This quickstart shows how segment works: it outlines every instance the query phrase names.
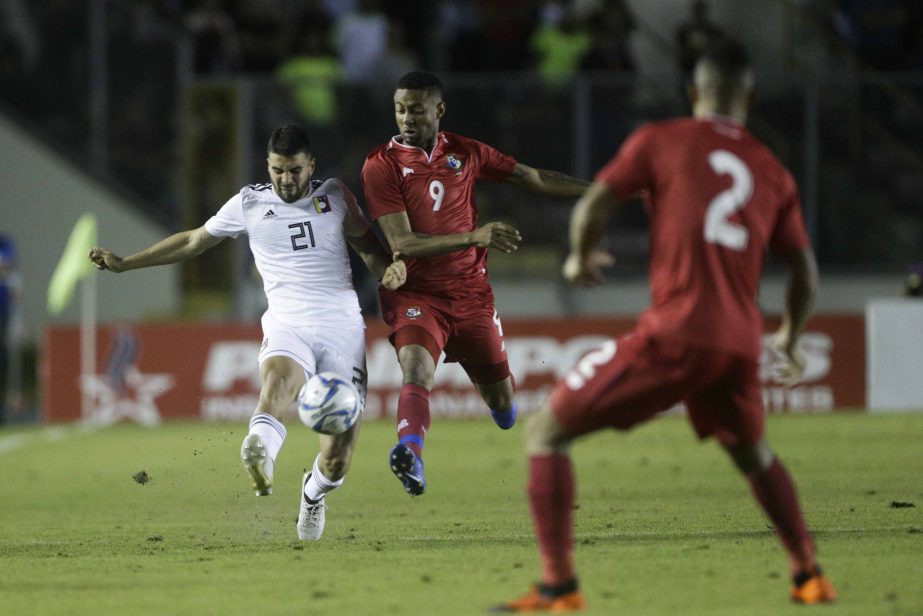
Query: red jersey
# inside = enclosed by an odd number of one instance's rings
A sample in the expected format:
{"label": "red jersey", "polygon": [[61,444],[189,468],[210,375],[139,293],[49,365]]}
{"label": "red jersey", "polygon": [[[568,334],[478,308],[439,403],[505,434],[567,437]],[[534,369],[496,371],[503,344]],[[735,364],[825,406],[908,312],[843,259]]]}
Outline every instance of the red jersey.
{"label": "red jersey", "polygon": [[651,223],[650,272],[652,306],[639,318],[640,331],[677,338],[697,346],[703,346],[755,358],[759,356],[762,324],[757,298],[764,257],[767,247],[778,254],[803,249],[809,245],[794,178],[775,156],[742,126],[724,117],[675,119],[647,125],[631,134],[613,159],[599,173],[595,180],[606,183],[618,198],[626,199],[643,190]]}
{"label": "red jersey", "polygon": [[[366,159],[362,171],[362,183],[369,212],[373,220],[388,214],[406,212],[413,232],[431,235],[445,235],[470,232],[476,228],[478,218],[474,190],[476,180],[504,180],[511,174],[516,164],[514,159],[481,142],[448,132],[439,132],[431,155],[419,147],[407,146],[392,138],[390,142],[373,150]],[[401,289],[454,298],[464,297],[483,289],[487,279],[486,261],[487,249],[471,248],[420,259],[407,259],[407,281]]]}

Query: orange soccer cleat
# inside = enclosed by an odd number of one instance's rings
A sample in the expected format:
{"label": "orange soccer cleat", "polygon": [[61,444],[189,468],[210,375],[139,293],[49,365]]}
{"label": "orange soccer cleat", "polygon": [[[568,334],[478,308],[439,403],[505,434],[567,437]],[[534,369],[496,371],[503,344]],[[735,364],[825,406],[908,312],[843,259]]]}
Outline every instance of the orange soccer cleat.
{"label": "orange soccer cleat", "polygon": [[586,609],[587,604],[579,590],[575,590],[556,596],[550,596],[542,593],[540,587],[537,585],[532,588],[530,592],[521,598],[512,602],[494,607],[489,611],[494,612],[574,612]]}
{"label": "orange soccer cleat", "polygon": [[795,584],[791,591],[791,599],[795,602],[805,604],[830,603],[835,602],[837,598],[837,594],[832,584],[827,577],[823,575],[818,567],[813,570],[804,572],[795,577]]}

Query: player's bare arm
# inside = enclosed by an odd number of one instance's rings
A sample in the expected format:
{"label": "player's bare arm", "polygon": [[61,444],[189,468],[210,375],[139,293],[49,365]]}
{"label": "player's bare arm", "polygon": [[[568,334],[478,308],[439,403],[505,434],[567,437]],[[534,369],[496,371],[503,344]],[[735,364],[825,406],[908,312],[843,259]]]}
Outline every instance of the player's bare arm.
{"label": "player's bare arm", "polygon": [[444,254],[472,247],[496,249],[509,253],[516,250],[522,238],[517,229],[508,224],[500,222],[487,223],[470,232],[444,235],[428,235],[414,232],[405,211],[379,217],[378,222],[393,252],[400,257],[419,258]]}
{"label": "player's bare arm", "polygon": [[98,270],[109,270],[117,273],[129,270],[174,263],[192,258],[221,242],[225,238],[213,236],[206,231],[204,226],[172,235],[143,250],[124,258],[117,255],[107,248],[99,247],[91,248],[88,256]]}
{"label": "player's bare arm", "polygon": [[578,201],[571,214],[569,235],[570,243],[570,253],[566,259],[563,268],[563,276],[571,283],[590,286],[599,283],[603,280],[601,268],[614,264],[614,258],[607,253],[597,250],[607,222],[613,209],[620,203],[606,184],[595,181]]}
{"label": "player's bare arm", "polygon": [[511,175],[506,181],[534,192],[555,196],[566,197],[578,197],[584,194],[590,182],[556,171],[533,168],[518,162]]}
{"label": "player's bare arm", "polygon": [[405,263],[399,259],[393,261],[372,231],[368,230],[367,232],[357,237],[347,237],[349,244],[361,258],[368,268],[381,282],[384,287],[390,290],[396,289],[405,283],[407,274]]}
{"label": "player's bare arm", "polygon": [[805,327],[816,297],[818,282],[818,270],[815,255],[810,247],[783,255],[788,269],[788,282],[784,312],[782,322],[773,339],[773,348],[783,355],[787,363],[778,370],[777,379],[786,384],[792,385],[798,381],[804,368],[804,361],[797,350],[798,340]]}
{"label": "player's bare arm", "polygon": [[406,266],[401,260],[393,259],[373,231],[367,219],[359,206],[355,197],[347,187],[343,184],[343,194],[347,207],[344,222],[344,230],[347,241],[385,288],[392,290],[402,286],[406,280]]}

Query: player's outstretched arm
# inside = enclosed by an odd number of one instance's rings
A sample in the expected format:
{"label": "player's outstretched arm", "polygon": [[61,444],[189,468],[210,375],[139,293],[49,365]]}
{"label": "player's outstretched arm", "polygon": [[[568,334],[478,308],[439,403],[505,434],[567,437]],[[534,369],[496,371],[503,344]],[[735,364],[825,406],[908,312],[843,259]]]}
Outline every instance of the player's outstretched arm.
{"label": "player's outstretched arm", "polygon": [[556,171],[533,168],[518,162],[511,175],[506,181],[535,192],[554,196],[567,197],[578,197],[584,194],[585,190],[590,186],[590,182]]}
{"label": "player's outstretched arm", "polygon": [[565,261],[562,274],[567,280],[575,284],[588,285],[597,284],[602,281],[601,267],[611,266],[615,262],[612,256],[597,249],[611,212],[619,203],[615,196],[606,184],[599,182],[594,182],[576,204],[571,214],[569,234],[570,244],[570,253]]}
{"label": "player's outstretched arm", "polygon": [[406,280],[406,266],[402,260],[398,259],[392,261],[392,257],[388,254],[375,234],[369,228],[365,233],[357,237],[347,237],[349,244],[384,287],[393,290],[403,285]]}
{"label": "player's outstretched arm", "polygon": [[498,249],[508,253],[516,250],[522,238],[515,228],[505,223],[497,222],[488,223],[470,232],[442,235],[427,235],[413,232],[405,211],[381,216],[377,221],[394,254],[400,257],[421,258],[444,254],[472,247]]}
{"label": "player's outstretched arm", "polygon": [[781,325],[774,336],[772,343],[776,351],[782,354],[787,364],[778,369],[777,379],[788,385],[796,383],[800,377],[804,367],[804,362],[797,350],[798,340],[805,327],[815,301],[818,284],[818,270],[815,256],[811,247],[785,254],[784,257],[788,270],[788,283],[786,293],[785,309]]}
{"label": "player's outstretched arm", "polygon": [[158,242],[146,249],[124,258],[117,255],[107,248],[99,247],[92,247],[89,252],[89,258],[97,269],[118,272],[141,268],[174,263],[191,258],[220,243],[224,238],[210,235],[203,226],[196,229],[184,231],[170,236]]}

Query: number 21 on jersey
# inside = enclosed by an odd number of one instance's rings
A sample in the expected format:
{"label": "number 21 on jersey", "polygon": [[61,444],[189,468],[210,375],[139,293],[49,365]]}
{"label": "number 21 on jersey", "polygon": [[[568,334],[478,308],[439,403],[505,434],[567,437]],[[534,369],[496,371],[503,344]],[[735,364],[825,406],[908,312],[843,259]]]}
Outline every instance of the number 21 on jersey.
{"label": "number 21 on jersey", "polygon": [[729,217],[746,206],[752,196],[753,184],[753,176],[745,162],[731,152],[719,149],[711,152],[708,157],[709,164],[714,172],[719,175],[730,175],[732,180],[731,186],[718,194],[711,200],[706,210],[704,232],[706,242],[717,244],[736,251],[742,251],[747,247],[749,232],[744,226],[728,221]]}

